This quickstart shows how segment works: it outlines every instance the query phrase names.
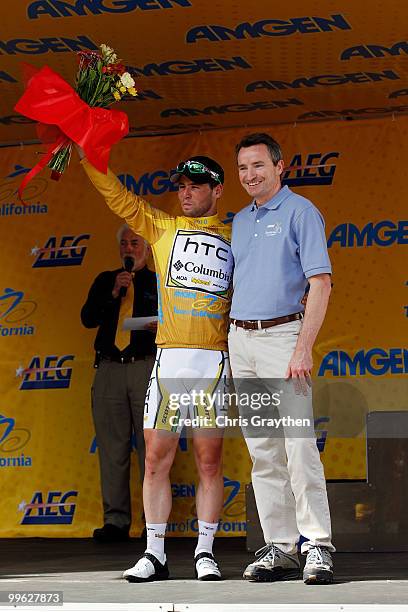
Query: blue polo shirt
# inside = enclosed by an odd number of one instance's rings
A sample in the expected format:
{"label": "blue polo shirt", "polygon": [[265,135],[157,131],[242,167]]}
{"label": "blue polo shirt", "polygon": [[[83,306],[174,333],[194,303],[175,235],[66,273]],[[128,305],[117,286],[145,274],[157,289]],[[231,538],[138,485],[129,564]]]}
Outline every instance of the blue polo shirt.
{"label": "blue polo shirt", "polygon": [[232,251],[234,258],[233,293],[231,317],[242,320],[256,320],[269,319],[303,311],[305,307],[300,303],[310,276],[325,273],[331,273],[331,264],[329,259],[322,215],[309,200],[293,192],[285,185],[271,200],[258,208],[255,201],[235,215],[232,228]]}

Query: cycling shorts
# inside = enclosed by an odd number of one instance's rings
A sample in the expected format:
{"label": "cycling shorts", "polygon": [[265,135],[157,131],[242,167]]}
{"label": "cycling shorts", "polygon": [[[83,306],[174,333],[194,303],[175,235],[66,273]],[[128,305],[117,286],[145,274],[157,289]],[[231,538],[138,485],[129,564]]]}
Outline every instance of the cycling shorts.
{"label": "cycling shorts", "polygon": [[191,348],[158,348],[156,359],[147,390],[144,415],[144,428],[164,430],[175,433],[180,433],[184,425],[196,428],[210,428],[225,427],[224,423],[228,410],[228,392],[231,375],[228,353],[224,351]]}

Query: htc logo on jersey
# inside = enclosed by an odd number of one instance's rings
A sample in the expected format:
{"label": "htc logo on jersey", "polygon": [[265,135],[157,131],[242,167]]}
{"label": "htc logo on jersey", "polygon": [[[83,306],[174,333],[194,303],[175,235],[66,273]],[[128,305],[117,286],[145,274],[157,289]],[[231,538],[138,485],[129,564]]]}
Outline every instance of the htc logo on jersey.
{"label": "htc logo on jersey", "polygon": [[[222,256],[222,252],[223,253],[228,256],[228,249],[221,247],[216,247],[216,245],[208,243],[203,241],[199,242],[193,240],[189,237],[187,237],[184,247],[184,252],[187,252],[188,248],[192,247],[194,251],[194,254],[197,254],[200,249],[201,252],[204,248],[204,255],[208,256],[210,252],[223,261],[228,261],[228,257]],[[210,251],[210,249],[215,249],[214,251]]]}
{"label": "htc logo on jersey", "polygon": [[166,287],[199,291],[224,299],[229,299],[230,291],[230,282],[232,277],[233,263],[231,248],[228,240],[222,236],[201,230],[189,230],[179,229],[175,237],[170,257],[166,282]]}

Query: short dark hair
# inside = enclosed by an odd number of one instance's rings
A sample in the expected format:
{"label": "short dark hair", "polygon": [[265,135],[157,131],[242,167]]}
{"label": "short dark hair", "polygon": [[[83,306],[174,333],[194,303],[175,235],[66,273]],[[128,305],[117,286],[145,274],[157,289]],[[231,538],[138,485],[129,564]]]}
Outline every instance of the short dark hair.
{"label": "short dark hair", "polygon": [[278,162],[283,159],[282,151],[278,142],[274,140],[271,136],[266,133],[252,133],[242,138],[240,142],[235,147],[237,157],[239,152],[243,148],[245,148],[260,144],[265,144],[269,152],[271,158],[275,166]]}

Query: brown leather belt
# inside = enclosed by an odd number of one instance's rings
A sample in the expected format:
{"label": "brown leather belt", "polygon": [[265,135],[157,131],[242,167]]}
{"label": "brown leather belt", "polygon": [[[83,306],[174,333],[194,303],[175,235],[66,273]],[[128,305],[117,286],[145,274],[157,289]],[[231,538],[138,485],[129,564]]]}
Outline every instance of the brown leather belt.
{"label": "brown leather belt", "polygon": [[238,327],[240,327],[246,330],[254,330],[263,329],[279,325],[293,321],[297,320],[301,320],[303,317],[303,313],[298,312],[290,315],[283,316],[268,320],[244,320],[230,319],[230,323]]}
{"label": "brown leather belt", "polygon": [[100,358],[101,360],[118,363],[125,364],[134,363],[137,361],[143,360],[147,357],[142,355],[138,356],[115,356],[101,355]]}

